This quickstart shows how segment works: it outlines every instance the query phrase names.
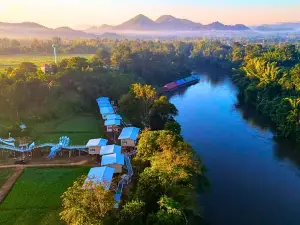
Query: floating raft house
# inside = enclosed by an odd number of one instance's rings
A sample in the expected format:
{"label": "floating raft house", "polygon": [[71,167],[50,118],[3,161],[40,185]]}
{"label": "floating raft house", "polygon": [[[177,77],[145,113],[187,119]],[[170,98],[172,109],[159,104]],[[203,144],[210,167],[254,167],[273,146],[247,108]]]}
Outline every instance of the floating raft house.
{"label": "floating raft house", "polygon": [[191,76],[181,79],[178,80],[167,84],[161,89],[164,91],[170,91],[178,88],[181,87],[195,83],[197,83],[198,82],[200,78],[199,75],[191,75]]}

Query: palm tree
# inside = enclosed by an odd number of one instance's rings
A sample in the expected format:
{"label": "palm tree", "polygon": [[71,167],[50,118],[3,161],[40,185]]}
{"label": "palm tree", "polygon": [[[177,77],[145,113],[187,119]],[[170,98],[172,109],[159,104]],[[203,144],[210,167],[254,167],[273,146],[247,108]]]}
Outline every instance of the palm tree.
{"label": "palm tree", "polygon": [[265,60],[259,58],[256,58],[249,60],[246,65],[242,68],[246,75],[251,78],[255,78],[259,80],[259,86],[264,86],[272,82],[275,82],[279,77],[279,75],[281,71],[279,67],[278,68],[276,63],[270,63],[265,61]]}
{"label": "palm tree", "polygon": [[299,111],[300,105],[300,98],[298,97],[292,97],[288,98],[285,98],[283,99],[289,102],[292,109],[292,115],[291,113],[292,119],[293,117],[296,121],[296,124],[298,128],[300,124],[300,109]]}

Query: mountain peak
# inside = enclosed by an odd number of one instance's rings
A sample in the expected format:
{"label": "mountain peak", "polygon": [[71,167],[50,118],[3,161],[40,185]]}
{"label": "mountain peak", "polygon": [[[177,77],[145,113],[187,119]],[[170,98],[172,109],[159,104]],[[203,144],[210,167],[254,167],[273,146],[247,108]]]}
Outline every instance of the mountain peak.
{"label": "mountain peak", "polygon": [[163,15],[159,17],[155,22],[159,23],[172,21],[177,20],[178,20],[178,19],[171,15]]}

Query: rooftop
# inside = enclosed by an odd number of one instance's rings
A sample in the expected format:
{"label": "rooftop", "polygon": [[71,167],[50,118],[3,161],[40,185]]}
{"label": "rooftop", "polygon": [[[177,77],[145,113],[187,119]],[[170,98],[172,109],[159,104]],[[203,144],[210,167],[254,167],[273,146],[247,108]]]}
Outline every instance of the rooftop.
{"label": "rooftop", "polygon": [[113,153],[115,154],[110,154],[102,156],[101,165],[103,166],[107,165],[116,164],[124,165],[124,156],[123,154]]}
{"label": "rooftop", "polygon": [[90,147],[101,146],[105,146],[107,144],[108,140],[101,138],[97,138],[99,139],[90,139],[86,145],[86,147]]}
{"label": "rooftop", "polygon": [[115,120],[113,119],[122,120],[122,117],[118,114],[110,114],[105,116],[104,115],[105,119],[110,120]]}
{"label": "rooftop", "polygon": [[104,155],[116,153],[119,154],[121,154],[121,146],[117,145],[108,145],[104,146],[101,148],[100,155]]}
{"label": "rooftop", "polygon": [[98,184],[102,184],[102,186],[106,189],[104,190],[109,190],[114,172],[115,169],[110,167],[104,166],[100,167],[97,167],[91,168],[85,181],[86,182],[91,181]]}
{"label": "rooftop", "polygon": [[114,109],[110,106],[103,106],[105,107],[100,107],[100,113],[103,114],[114,114]]}
{"label": "rooftop", "polygon": [[140,129],[135,127],[126,127],[125,129],[124,127],[118,139],[126,139],[137,140],[137,139]]}
{"label": "rooftop", "polygon": [[105,125],[106,126],[110,126],[114,125],[119,126],[121,123],[121,121],[116,119],[112,119],[110,120],[105,120],[104,126]]}

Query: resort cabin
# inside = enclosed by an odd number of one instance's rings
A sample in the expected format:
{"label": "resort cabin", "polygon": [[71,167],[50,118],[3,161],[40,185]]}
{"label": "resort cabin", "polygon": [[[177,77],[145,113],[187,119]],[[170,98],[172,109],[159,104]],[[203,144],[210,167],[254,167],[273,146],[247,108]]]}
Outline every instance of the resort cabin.
{"label": "resort cabin", "polygon": [[105,189],[105,190],[109,190],[115,170],[114,168],[106,166],[101,166],[103,167],[97,167],[91,168],[85,181],[85,183],[88,182],[92,182],[97,184],[101,184]]}
{"label": "resort cabin", "polygon": [[105,118],[107,120],[122,120],[122,117],[118,114],[108,114],[110,115],[105,115],[104,119]]}
{"label": "resort cabin", "polygon": [[108,97],[100,97],[96,99],[96,100],[98,104],[101,103],[106,103],[110,104],[110,101]]}
{"label": "resort cabin", "polygon": [[105,117],[106,116],[111,114],[115,114],[114,109],[113,110],[112,106],[103,106],[105,107],[100,107],[100,112],[102,116],[103,120]]}
{"label": "resort cabin", "polygon": [[104,124],[107,128],[107,132],[113,132],[114,130],[113,128],[121,125],[121,121],[117,119],[108,119],[106,120],[105,120]]}
{"label": "resort cabin", "polygon": [[135,127],[125,127],[127,128],[123,128],[121,133],[118,139],[121,140],[121,146],[126,147],[135,147],[136,145],[137,140],[140,129]]}
{"label": "resort cabin", "polygon": [[108,141],[108,140],[100,138],[98,139],[93,139],[89,140],[87,144],[86,145],[87,149],[88,147],[88,153],[92,155],[99,155],[100,153],[101,147],[106,145]]}
{"label": "resort cabin", "polygon": [[102,166],[108,166],[113,168],[116,170],[113,172],[118,173],[122,173],[122,167],[123,167],[125,162],[125,158],[123,154],[115,153],[114,154],[110,154],[102,156],[101,165]]}
{"label": "resort cabin", "polygon": [[117,145],[107,145],[102,147],[101,146],[100,155],[104,156],[103,155],[113,154],[115,153],[117,154],[121,154],[121,146]]}

